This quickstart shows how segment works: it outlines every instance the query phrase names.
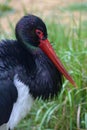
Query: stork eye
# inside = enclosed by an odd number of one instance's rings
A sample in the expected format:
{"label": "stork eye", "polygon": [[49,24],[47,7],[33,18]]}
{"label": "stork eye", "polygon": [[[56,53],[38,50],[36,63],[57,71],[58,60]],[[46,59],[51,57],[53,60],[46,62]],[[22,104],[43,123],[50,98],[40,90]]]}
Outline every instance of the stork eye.
{"label": "stork eye", "polygon": [[41,34],[41,31],[40,32],[39,30],[35,32],[39,35]]}
{"label": "stork eye", "polygon": [[36,33],[39,38],[42,39],[44,36],[43,32],[41,30],[37,29],[36,28]]}
{"label": "stork eye", "polygon": [[36,29],[36,34],[39,35],[43,33],[41,30]]}

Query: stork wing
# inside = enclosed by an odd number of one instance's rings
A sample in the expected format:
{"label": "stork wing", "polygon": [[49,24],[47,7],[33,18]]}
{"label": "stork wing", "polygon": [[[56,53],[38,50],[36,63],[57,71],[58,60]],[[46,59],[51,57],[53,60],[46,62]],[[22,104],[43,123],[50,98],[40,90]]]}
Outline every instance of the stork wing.
{"label": "stork wing", "polygon": [[13,106],[13,105],[17,98],[17,92],[16,88],[11,80],[8,81],[7,78],[5,82],[5,80],[0,81],[0,126],[3,124],[8,122],[10,116]]}

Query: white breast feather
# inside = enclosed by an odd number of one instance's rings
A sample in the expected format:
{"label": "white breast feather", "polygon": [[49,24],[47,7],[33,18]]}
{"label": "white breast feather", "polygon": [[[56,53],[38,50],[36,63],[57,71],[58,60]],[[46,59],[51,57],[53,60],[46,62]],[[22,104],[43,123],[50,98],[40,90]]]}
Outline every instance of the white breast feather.
{"label": "white breast feather", "polygon": [[8,122],[8,129],[10,127],[12,129],[18,124],[20,120],[26,116],[30,109],[32,105],[33,101],[33,99],[30,93],[29,92],[29,87],[27,86],[19,80],[17,74],[14,78],[14,85],[16,86],[18,93],[18,97],[16,103],[14,103],[14,104],[10,118]]}
{"label": "white breast feather", "polygon": [[8,130],[7,125],[8,124],[2,124],[4,125],[0,126],[0,130]]}

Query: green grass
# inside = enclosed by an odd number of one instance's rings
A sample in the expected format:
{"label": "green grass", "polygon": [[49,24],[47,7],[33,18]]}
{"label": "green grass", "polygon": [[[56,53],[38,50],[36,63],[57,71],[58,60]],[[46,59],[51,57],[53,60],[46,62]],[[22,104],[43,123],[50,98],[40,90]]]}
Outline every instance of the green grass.
{"label": "green grass", "polygon": [[[14,11],[10,6],[3,4],[5,5],[0,4],[0,17],[8,14],[8,13],[12,13]],[[4,12],[4,13],[3,14],[3,12]]]}
{"label": "green grass", "polygon": [[79,3],[74,3],[65,8],[66,9],[70,11],[87,11],[87,2],[80,2],[82,3],[77,2]]}
{"label": "green grass", "polygon": [[[57,54],[60,58],[68,71],[71,74],[78,86],[78,88],[74,88],[65,78],[63,85],[62,84],[62,89],[59,95],[51,100],[49,99],[48,101],[44,101],[40,99],[35,101],[31,110],[28,116],[23,120],[21,122],[15,129],[16,130],[87,130],[87,32],[85,31],[84,31],[87,26],[86,22],[79,21],[79,23],[80,23],[78,27],[74,26],[72,28],[68,25],[65,26],[56,22],[52,21],[46,19],[46,23],[48,30],[49,38]],[[2,30],[0,34],[0,39],[9,37],[9,36],[10,35],[3,31],[3,28],[1,27]],[[14,34],[13,29],[14,28],[9,20],[8,19],[9,26],[12,31],[10,36],[10,38],[14,38]]]}
{"label": "green grass", "polygon": [[0,7],[0,17],[6,16],[7,14],[12,13],[15,11],[10,5],[9,7],[9,2],[11,1],[6,1],[2,4],[1,2]]}

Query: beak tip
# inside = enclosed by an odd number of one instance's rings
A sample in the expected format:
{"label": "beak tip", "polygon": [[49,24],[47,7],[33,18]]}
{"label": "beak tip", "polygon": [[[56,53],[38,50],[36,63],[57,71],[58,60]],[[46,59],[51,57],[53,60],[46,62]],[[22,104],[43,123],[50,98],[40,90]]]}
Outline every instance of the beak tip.
{"label": "beak tip", "polygon": [[77,84],[73,85],[76,87],[74,88],[78,88]]}
{"label": "beak tip", "polygon": [[74,82],[72,83],[71,84],[76,88],[78,88],[78,85]]}

